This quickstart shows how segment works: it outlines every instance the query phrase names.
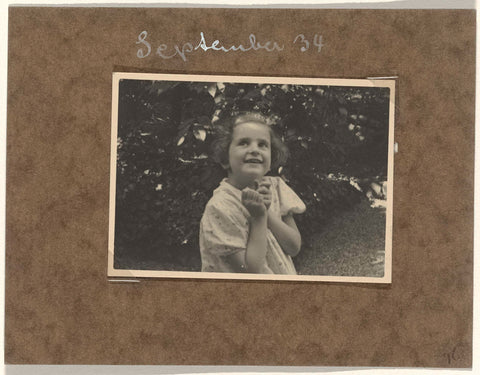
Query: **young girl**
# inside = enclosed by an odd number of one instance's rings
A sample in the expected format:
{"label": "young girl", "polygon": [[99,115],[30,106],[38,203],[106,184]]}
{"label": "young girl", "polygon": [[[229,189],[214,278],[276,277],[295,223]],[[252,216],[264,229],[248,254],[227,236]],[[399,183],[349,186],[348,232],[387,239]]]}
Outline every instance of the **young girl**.
{"label": "young girl", "polygon": [[268,125],[262,116],[254,114],[245,114],[233,118],[227,123],[214,146],[214,158],[227,170],[228,176],[220,184],[207,204],[200,225],[200,247],[202,262],[202,272],[240,272],[269,274],[297,274],[291,257],[297,255],[300,250],[301,238],[292,214],[304,213],[305,205],[280,177],[265,176],[271,168],[278,168],[287,158],[287,149]]}

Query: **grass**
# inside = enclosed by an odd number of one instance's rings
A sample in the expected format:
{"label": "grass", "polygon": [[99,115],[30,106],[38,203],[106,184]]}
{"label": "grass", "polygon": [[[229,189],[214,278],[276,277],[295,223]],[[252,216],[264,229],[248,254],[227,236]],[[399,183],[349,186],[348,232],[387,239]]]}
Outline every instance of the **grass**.
{"label": "grass", "polygon": [[[294,260],[298,274],[305,275],[352,276],[375,277],[383,277],[384,269],[384,255],[385,211],[381,208],[371,208],[368,201],[363,201],[351,210],[335,216],[326,226],[320,228],[313,241],[313,246],[304,246],[298,256]],[[188,262],[177,263],[155,260],[147,260],[117,259],[116,268],[130,269],[153,270],[200,271],[200,260],[199,254],[193,259],[188,258]]]}
{"label": "grass", "polygon": [[349,211],[336,216],[331,222],[319,230],[314,239],[312,246],[305,246],[300,253],[294,260],[298,274],[306,275],[352,276],[375,277],[382,277],[384,273],[385,243],[385,210],[381,208],[371,208],[368,201],[363,201]]}

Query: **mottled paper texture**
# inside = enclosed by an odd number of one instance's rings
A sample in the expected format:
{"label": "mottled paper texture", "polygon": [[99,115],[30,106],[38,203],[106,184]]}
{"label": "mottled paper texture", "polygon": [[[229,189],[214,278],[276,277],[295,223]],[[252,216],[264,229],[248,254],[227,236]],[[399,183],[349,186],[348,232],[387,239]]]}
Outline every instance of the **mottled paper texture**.
{"label": "mottled paper texture", "polygon": [[[12,364],[83,364],[268,365],[471,367],[472,336],[475,10],[360,10],[87,8],[11,7],[9,13],[7,154],[6,293],[5,362]],[[340,78],[398,76],[395,134],[400,149],[395,159],[392,285],[380,285],[216,280],[146,280],[133,284],[110,283],[106,275],[107,265],[111,104],[112,75],[114,71]],[[182,46],[184,42],[198,41],[201,34],[230,43],[244,42],[252,32],[261,41],[274,40],[286,44],[282,53],[250,51],[241,54],[199,50],[188,54],[188,59],[138,58],[138,34],[147,29],[153,45]],[[321,33],[324,45],[320,53],[311,49],[301,52],[302,44],[292,43],[299,33],[310,39]]]}

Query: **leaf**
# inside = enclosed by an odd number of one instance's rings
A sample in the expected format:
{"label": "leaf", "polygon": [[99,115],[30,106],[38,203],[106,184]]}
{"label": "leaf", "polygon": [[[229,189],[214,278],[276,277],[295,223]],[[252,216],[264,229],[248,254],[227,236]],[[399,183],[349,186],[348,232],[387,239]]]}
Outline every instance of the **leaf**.
{"label": "leaf", "polygon": [[179,146],[184,143],[185,138],[183,135],[178,141],[177,144],[177,146]]}
{"label": "leaf", "polygon": [[197,156],[194,156],[194,159],[198,160],[203,159],[207,159],[208,157],[209,156],[204,153],[201,154]]}
{"label": "leaf", "polygon": [[214,99],[216,92],[217,88],[215,84],[208,86],[208,92]]}
{"label": "leaf", "polygon": [[197,140],[205,141],[206,137],[206,131],[202,129],[194,129],[194,135]]}

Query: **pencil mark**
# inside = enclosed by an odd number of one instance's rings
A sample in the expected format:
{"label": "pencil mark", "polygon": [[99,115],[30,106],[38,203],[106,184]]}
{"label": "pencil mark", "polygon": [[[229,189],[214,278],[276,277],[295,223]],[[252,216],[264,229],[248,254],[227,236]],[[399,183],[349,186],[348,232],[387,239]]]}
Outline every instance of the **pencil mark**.
{"label": "pencil mark", "polygon": [[458,345],[455,345],[452,350],[443,354],[444,357],[446,358],[449,365],[458,360],[462,359],[461,353],[458,350]]}

